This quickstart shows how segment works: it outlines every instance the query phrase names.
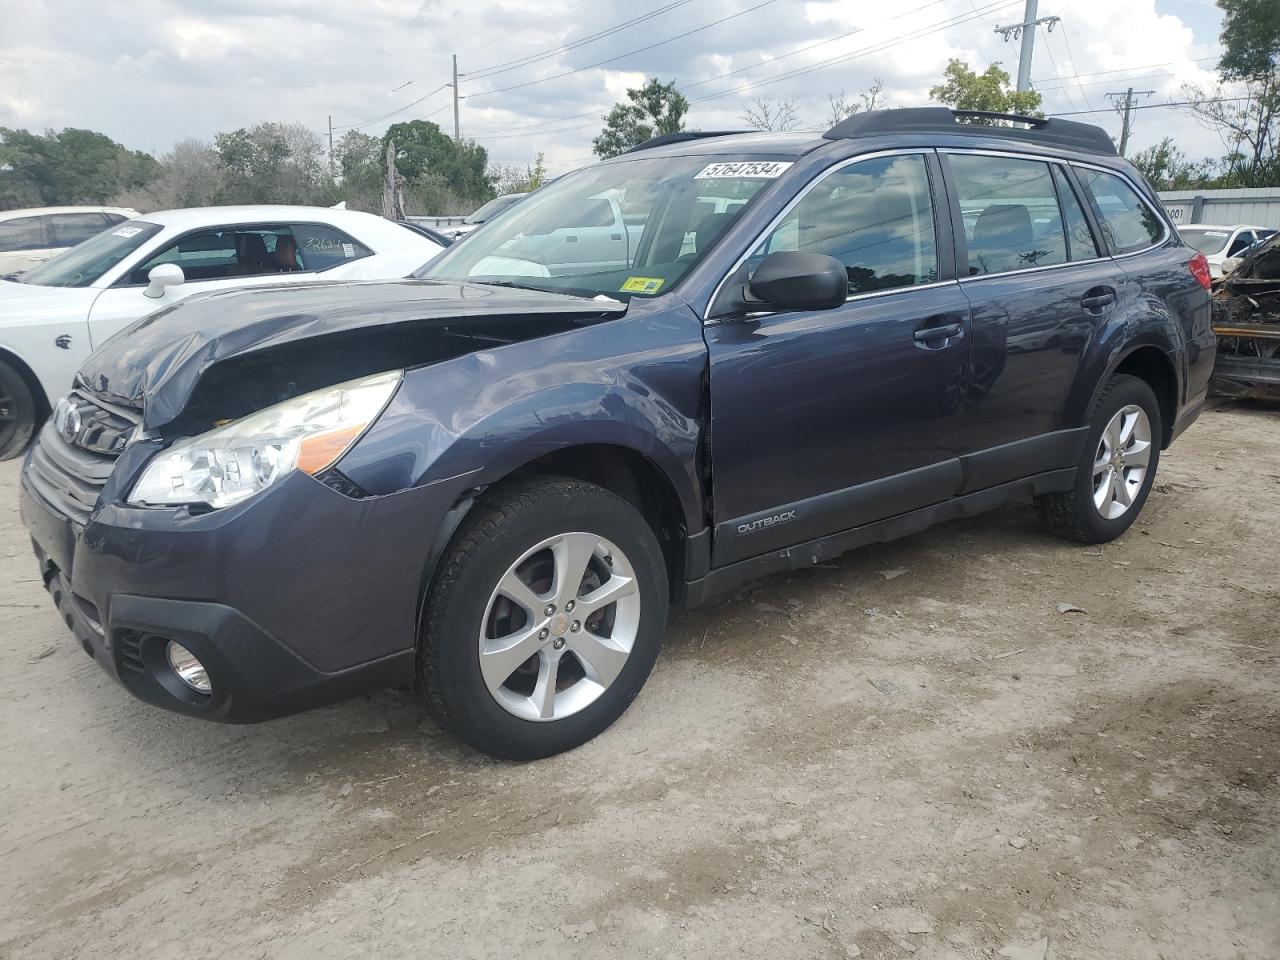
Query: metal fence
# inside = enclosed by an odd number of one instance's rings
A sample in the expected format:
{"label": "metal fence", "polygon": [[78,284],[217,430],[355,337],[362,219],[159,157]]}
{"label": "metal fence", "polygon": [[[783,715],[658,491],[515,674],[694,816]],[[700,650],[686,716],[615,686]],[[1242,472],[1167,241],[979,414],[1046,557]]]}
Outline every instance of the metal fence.
{"label": "metal fence", "polygon": [[1280,187],[1268,188],[1242,188],[1232,189],[1161,191],[1158,195],[1175,223],[1180,225],[1189,224],[1246,225],[1270,227],[1280,229]]}

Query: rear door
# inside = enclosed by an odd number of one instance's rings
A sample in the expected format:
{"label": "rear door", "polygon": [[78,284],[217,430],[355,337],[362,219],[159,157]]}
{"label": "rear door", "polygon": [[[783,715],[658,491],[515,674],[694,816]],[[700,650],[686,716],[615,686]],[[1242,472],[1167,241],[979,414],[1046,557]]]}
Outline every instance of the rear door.
{"label": "rear door", "polygon": [[731,274],[735,283],[748,278],[768,253],[800,251],[831,255],[844,263],[849,279],[849,299],[832,310],[770,312],[709,317],[704,333],[709,347],[712,408],[711,447],[716,527],[713,562],[722,565],[945,500],[953,494],[960,476],[957,446],[962,379],[968,356],[967,303],[951,273],[949,222],[929,152],[905,152],[864,158],[836,167],[808,187]]}
{"label": "rear door", "polygon": [[960,285],[972,311],[972,342],[966,388],[967,410],[959,431],[961,446],[973,454],[963,493],[1074,464],[1079,441],[1077,425],[1064,423],[1065,408],[1086,346],[1116,313],[1125,275],[1094,236],[1080,196],[1064,164],[1039,158],[956,150],[943,153],[954,205],[953,215],[964,223],[959,255]]}

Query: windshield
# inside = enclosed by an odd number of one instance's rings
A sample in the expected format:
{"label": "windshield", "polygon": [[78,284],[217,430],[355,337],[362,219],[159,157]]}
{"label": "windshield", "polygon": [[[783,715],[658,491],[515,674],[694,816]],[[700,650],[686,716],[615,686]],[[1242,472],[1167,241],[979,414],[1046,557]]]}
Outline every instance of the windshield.
{"label": "windshield", "polygon": [[1184,229],[1179,231],[1182,238],[1185,242],[1199,252],[1206,255],[1213,255],[1224,249],[1230,237],[1230,231]]}
{"label": "windshield", "polygon": [[524,197],[523,193],[498,197],[485,204],[463,221],[468,224],[478,224],[486,221]]}
{"label": "windshield", "polygon": [[45,263],[22,275],[20,279],[22,283],[52,287],[87,287],[158,233],[163,227],[138,220],[132,220],[108,229],[54,257]]}
{"label": "windshield", "polygon": [[632,295],[653,296],[670,290],[711,248],[761,190],[791,166],[791,162],[748,157],[701,157],[640,159],[599,165],[570,174],[528,196],[515,208],[419,270],[415,277],[502,284],[589,296],[603,295],[627,301]]}

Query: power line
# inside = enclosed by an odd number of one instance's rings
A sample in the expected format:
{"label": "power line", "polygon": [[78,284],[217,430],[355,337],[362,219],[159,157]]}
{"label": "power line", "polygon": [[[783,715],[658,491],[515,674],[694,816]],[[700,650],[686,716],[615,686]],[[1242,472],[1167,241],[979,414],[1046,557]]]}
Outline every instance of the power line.
{"label": "power line", "polygon": [[[409,103],[373,118],[352,124],[335,126],[335,130],[359,129],[390,118],[421,103],[442,91],[449,88],[450,84],[445,83],[423,96]],[[429,117],[441,111],[435,110]]]}
{"label": "power line", "polygon": [[778,0],[762,0],[753,6],[703,25],[633,50],[602,60],[590,65],[581,67],[554,75],[504,87],[466,95],[471,99],[502,93],[560,79],[615,62],[706,30],[775,3]]}
{"label": "power line", "polygon": [[[842,40],[861,32],[862,27],[843,34],[794,49],[764,62],[750,64],[709,77],[680,87],[682,92],[735,75],[773,65],[781,61],[819,47]],[[521,125],[515,128],[506,128],[502,130],[480,131],[479,136],[495,133],[505,136],[510,135],[509,131],[528,131],[586,117],[596,118],[599,110],[590,110],[582,113]],[[884,18],[881,22],[886,23],[912,15],[930,7],[946,2],[946,0],[930,0],[930,1],[888,18]]]}
{"label": "power line", "polygon": [[588,0],[578,0],[565,9],[548,14],[520,27],[499,36],[463,50],[460,52],[465,54],[491,46],[495,43],[500,42],[532,28],[550,19],[561,17],[590,1]]}
{"label": "power line", "polygon": [[[1022,0],[998,0],[975,10],[975,14],[966,14],[949,17],[930,26],[900,35],[880,42],[766,79],[748,84],[748,90],[801,76],[847,62],[978,19],[982,14],[1015,5]],[[690,100],[691,104],[702,103],[745,92],[737,88]],[[524,127],[511,132],[480,134],[492,140],[529,135]],[[593,122],[539,132],[553,134],[561,134],[593,126]],[[554,120],[542,121],[543,126],[575,119],[576,114]],[[905,16],[914,11],[909,11],[898,16]]]}
{"label": "power line", "polygon": [[597,32],[537,53],[470,71],[467,75],[469,79],[482,79],[545,60],[608,37],[655,18],[669,13],[694,0],[671,0],[673,1],[624,22]]}
{"label": "power line", "polygon": [[[1185,60],[1146,64],[1089,73],[1077,75],[1081,78],[1085,78],[1101,76],[1108,76],[1129,71],[1147,69],[1158,67],[1180,65],[1188,62],[1197,63],[1218,59],[1217,55],[1189,60]],[[1055,78],[1047,78],[1046,83],[1051,82]],[[1042,81],[1032,81],[1038,84]]]}
{"label": "power line", "polygon": [[[1208,98],[1198,101],[1173,101],[1164,103],[1135,105],[1131,107],[1132,111],[1174,107],[1193,106],[1204,103],[1221,103],[1245,101],[1253,99],[1247,96],[1237,97]],[[1048,114],[1049,117],[1063,117],[1088,114],[1107,113],[1113,113],[1115,108],[1105,108],[1103,109],[1067,111]]]}
{"label": "power line", "polygon": [[[1062,21],[1061,25],[1063,42],[1077,87],[1088,108],[1092,109],[1093,105],[1089,100],[1088,94],[1081,82],[1076,60],[1069,41],[1066,23]],[[1046,48],[1050,46],[1046,35]]]}

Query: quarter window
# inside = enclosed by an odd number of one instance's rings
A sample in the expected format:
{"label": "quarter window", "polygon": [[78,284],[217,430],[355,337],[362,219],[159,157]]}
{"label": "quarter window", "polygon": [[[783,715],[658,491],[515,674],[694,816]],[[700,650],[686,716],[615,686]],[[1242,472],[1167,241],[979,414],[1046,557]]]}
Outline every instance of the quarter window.
{"label": "quarter window", "polygon": [[924,157],[917,155],[900,155],[857,162],[832,173],[810,190],[753,252],[749,267],[752,271],[767,254],[786,250],[824,254],[840,259],[847,269],[850,295],[904,287],[935,281],[939,274],[932,199]]}
{"label": "quarter window", "polygon": [[39,217],[21,217],[0,222],[0,251],[11,251],[40,249],[45,246],[44,236]]}
{"label": "quarter window", "polygon": [[298,242],[298,253],[303,269],[307,271],[319,271],[371,255],[372,251],[349,236],[333,227],[319,224],[294,224],[292,230]]}
{"label": "quarter window", "polygon": [[1064,263],[1068,260],[1066,232],[1049,164],[1045,162],[979,155],[956,154],[948,157],[963,218],[968,260],[968,276],[992,274]]}
{"label": "quarter window", "polygon": [[1163,223],[1151,207],[1147,205],[1124,179],[1116,175],[1092,169],[1076,168],[1079,179],[1093,199],[1100,220],[1105,241],[1113,254],[1122,254],[1138,251],[1157,243],[1165,231]]}

